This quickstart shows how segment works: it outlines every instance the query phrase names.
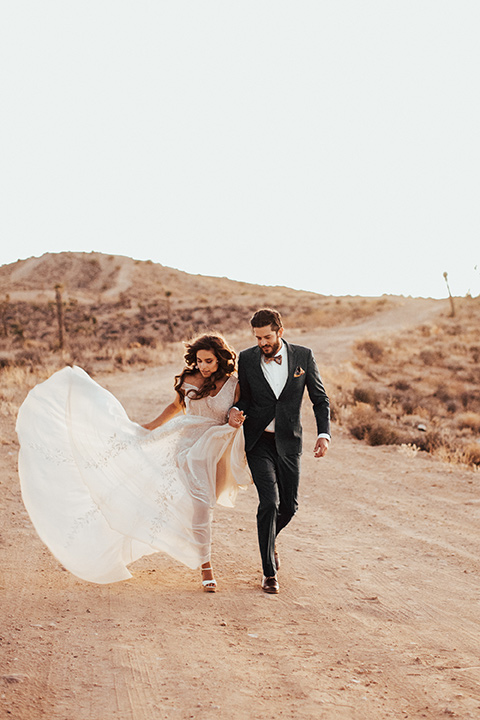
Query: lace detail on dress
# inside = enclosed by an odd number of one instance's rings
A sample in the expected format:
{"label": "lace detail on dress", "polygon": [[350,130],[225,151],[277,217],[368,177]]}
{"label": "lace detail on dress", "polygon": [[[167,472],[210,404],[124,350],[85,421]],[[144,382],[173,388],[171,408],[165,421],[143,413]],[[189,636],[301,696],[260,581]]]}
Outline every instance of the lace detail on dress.
{"label": "lace detail on dress", "polygon": [[172,476],[161,490],[158,490],[155,495],[155,502],[159,507],[159,512],[152,520],[150,528],[153,542],[158,537],[167,523],[169,515],[171,515],[171,511],[170,509],[175,498],[178,493],[175,488],[175,478],[172,473]]}
{"label": "lace detail on dress", "polygon": [[75,539],[76,535],[95,519],[99,512],[99,508],[92,503],[91,509],[86,512],[81,516],[75,519],[72,525],[72,528],[70,532],[67,537],[67,540],[64,546],[66,550],[69,548]]}
{"label": "lace detail on dress", "polygon": [[[95,469],[107,467],[110,461],[129,449],[142,447],[156,442],[155,436],[150,432],[144,437],[134,437],[130,439],[119,439],[117,433],[114,433],[106,439],[106,448],[100,453],[98,453],[96,458],[86,461],[84,465],[85,469]],[[73,457],[71,461],[66,458],[63,462],[74,462]]]}
{"label": "lace detail on dress", "polygon": [[[186,412],[190,415],[196,415],[212,419],[217,424],[225,424],[227,421],[228,412],[234,403],[235,391],[238,381],[236,377],[230,376],[226,381],[218,393],[214,396],[207,396],[203,398],[197,399],[189,397],[187,393],[185,396]],[[197,388],[193,385],[184,381],[184,387],[193,388]]]}
{"label": "lace detail on dress", "polygon": [[99,454],[96,460],[92,460],[85,463],[85,469],[93,468],[97,469],[100,467],[106,467],[111,459],[117,457],[119,454],[127,449],[131,443],[124,440],[118,440],[116,432],[114,434],[108,437],[106,443],[107,447],[103,453]]}
{"label": "lace detail on dress", "polygon": [[178,443],[178,439],[174,437],[174,441],[167,442],[163,449],[161,460],[158,465],[158,472],[162,479],[161,487],[155,491],[154,500],[159,509],[158,513],[154,517],[150,524],[151,540],[154,542],[161,534],[168,522],[168,519],[171,515],[171,507],[180,494],[178,482],[178,468],[176,454],[176,447]]}
{"label": "lace detail on dress", "polygon": [[58,466],[64,464],[75,464],[75,461],[72,455],[68,455],[59,449],[53,448],[49,448],[43,444],[29,442],[29,447],[34,451],[40,454],[49,462],[51,462]]}

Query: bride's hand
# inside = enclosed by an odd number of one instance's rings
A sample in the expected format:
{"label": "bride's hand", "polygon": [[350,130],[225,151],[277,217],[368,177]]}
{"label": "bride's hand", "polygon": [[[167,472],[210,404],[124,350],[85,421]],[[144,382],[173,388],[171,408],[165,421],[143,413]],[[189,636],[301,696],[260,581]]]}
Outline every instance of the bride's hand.
{"label": "bride's hand", "polygon": [[228,421],[230,426],[235,427],[233,428],[238,428],[242,426],[246,416],[244,415],[243,411],[241,411],[236,408],[232,408],[230,412]]}

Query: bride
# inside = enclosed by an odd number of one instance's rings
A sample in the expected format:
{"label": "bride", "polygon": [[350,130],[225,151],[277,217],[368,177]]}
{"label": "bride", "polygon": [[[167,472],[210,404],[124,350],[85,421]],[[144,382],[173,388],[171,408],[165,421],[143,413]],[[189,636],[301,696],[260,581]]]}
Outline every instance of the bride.
{"label": "bride", "polygon": [[216,585],[211,564],[211,524],[214,504],[233,506],[238,488],[251,482],[244,455],[242,418],[236,428],[227,423],[228,412],[239,396],[238,380],[234,374],[236,355],[220,335],[203,335],[186,344],[185,367],[175,379],[175,398],[157,418],[143,426],[131,421],[117,399],[94,381],[80,367],[66,367],[30,391],[19,411],[16,431],[20,440],[19,473],[24,504],[40,537],[59,561],[78,578],[98,583],[110,583],[132,577],[126,566],[145,555],[162,550],[192,569],[201,566],[203,589],[215,593]]}

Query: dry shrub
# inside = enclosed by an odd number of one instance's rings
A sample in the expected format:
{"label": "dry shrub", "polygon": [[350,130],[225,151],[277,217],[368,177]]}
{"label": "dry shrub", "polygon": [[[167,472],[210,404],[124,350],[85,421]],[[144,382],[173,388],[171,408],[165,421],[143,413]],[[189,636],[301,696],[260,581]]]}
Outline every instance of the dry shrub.
{"label": "dry shrub", "polygon": [[425,325],[425,324],[418,327],[418,332],[424,337],[429,337],[431,336],[434,329],[431,325]]}
{"label": "dry shrub", "polygon": [[358,352],[368,355],[369,359],[376,363],[380,362],[384,355],[384,350],[382,346],[376,341],[372,340],[364,340],[356,343],[355,347]]}
{"label": "dry shrub", "polygon": [[137,336],[136,341],[141,346],[145,346],[155,348],[157,345],[157,341],[155,337],[148,335],[141,335]]}
{"label": "dry shrub", "polygon": [[42,365],[45,353],[36,347],[35,349],[24,349],[16,352],[14,361],[16,366],[27,366],[33,368]]}
{"label": "dry shrub", "polygon": [[417,409],[417,403],[413,400],[408,399],[402,401],[401,404],[402,409],[406,416],[407,415],[412,415],[414,414],[416,409]]}
{"label": "dry shrub", "polygon": [[348,423],[351,435],[360,440],[364,440],[371,446],[399,444],[405,443],[407,439],[406,434],[399,429],[386,418],[379,418],[377,412],[369,405],[365,403],[359,403],[350,412]]}
{"label": "dry shrub", "polygon": [[356,438],[360,440],[364,439],[376,420],[376,414],[371,406],[363,403],[359,403],[349,412],[348,422],[350,433]]}
{"label": "dry shrub", "polygon": [[436,365],[440,363],[444,356],[443,352],[439,350],[434,350],[426,349],[428,350],[423,350],[419,353],[419,357],[425,365],[431,366]]}
{"label": "dry shrub", "polygon": [[[474,411],[480,411],[480,390],[474,390],[474,391],[468,390],[470,391],[465,391],[460,394],[460,400],[464,409]],[[480,380],[479,383],[480,386]]]}
{"label": "dry shrub", "polygon": [[466,412],[458,415],[456,419],[457,424],[460,429],[466,428],[478,433],[480,432],[480,413],[472,412]]}
{"label": "dry shrub", "polygon": [[475,345],[470,347],[470,351],[472,354],[472,358],[475,363],[479,363],[480,361],[480,346]]}
{"label": "dry shrub", "polygon": [[387,420],[379,419],[374,422],[367,432],[365,438],[371,446],[400,444],[404,443],[405,437],[400,431]]}
{"label": "dry shrub", "polygon": [[144,348],[140,351],[134,348],[123,348],[117,352],[114,358],[115,365],[120,366],[128,365],[132,366],[137,364],[144,365],[155,364],[155,357],[153,353],[149,352],[149,348]]}
{"label": "dry shrub", "polygon": [[435,430],[428,430],[420,436],[418,438],[415,444],[422,450],[432,453],[438,450],[442,447],[449,447],[449,443],[446,440],[442,432],[434,429]]}
{"label": "dry shrub", "polygon": [[410,383],[404,380],[398,380],[394,382],[393,387],[397,390],[403,392],[408,391],[412,388],[411,387]]}
{"label": "dry shrub", "polygon": [[452,392],[447,386],[443,385],[439,385],[433,394],[433,397],[437,398],[440,402],[446,405],[451,402],[454,398],[454,391]]}
{"label": "dry shrub", "polygon": [[381,398],[379,393],[371,386],[362,386],[360,387],[355,387],[353,391],[353,398],[356,403],[364,403],[375,407],[379,406]]}
{"label": "dry shrub", "polygon": [[464,448],[462,450],[463,457],[465,462],[470,465],[480,466],[480,443],[470,443]]}

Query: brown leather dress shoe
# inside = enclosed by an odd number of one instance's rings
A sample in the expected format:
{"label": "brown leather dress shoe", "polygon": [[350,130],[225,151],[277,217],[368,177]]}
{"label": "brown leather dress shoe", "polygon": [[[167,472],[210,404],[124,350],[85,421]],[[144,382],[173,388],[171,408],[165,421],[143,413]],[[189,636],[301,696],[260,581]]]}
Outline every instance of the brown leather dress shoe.
{"label": "brown leather dress shoe", "polygon": [[266,593],[271,594],[279,594],[279,585],[276,577],[274,576],[272,577],[264,577],[262,581],[262,588]]}

